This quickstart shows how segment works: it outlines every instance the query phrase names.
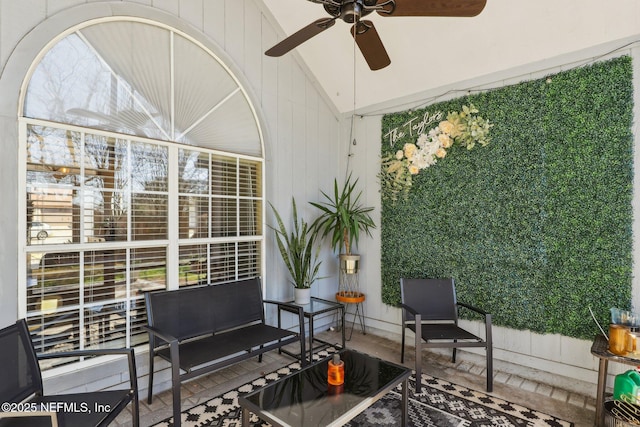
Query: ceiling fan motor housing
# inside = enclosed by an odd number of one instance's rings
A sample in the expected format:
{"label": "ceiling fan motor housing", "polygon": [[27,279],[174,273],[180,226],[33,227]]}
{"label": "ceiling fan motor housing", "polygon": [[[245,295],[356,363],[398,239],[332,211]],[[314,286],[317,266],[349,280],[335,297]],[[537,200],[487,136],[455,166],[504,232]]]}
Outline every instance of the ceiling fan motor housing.
{"label": "ceiling fan motor housing", "polygon": [[339,6],[325,4],[324,7],[327,12],[334,17],[338,17],[345,22],[352,24],[358,22],[362,16],[366,16],[372,12],[371,6],[376,6],[377,0],[343,0]]}
{"label": "ceiling fan motor housing", "polygon": [[353,1],[343,5],[341,9],[341,19],[348,23],[354,23],[358,21],[362,15],[362,6],[361,2],[357,1]]}

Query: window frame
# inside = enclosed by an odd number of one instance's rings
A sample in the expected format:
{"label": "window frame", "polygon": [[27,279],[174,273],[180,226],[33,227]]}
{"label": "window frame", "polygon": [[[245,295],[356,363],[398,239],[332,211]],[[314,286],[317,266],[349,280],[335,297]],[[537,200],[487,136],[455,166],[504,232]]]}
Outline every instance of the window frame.
{"label": "window frame", "polygon": [[[19,202],[18,209],[18,228],[21,236],[27,236],[27,142],[28,126],[32,125],[53,127],[76,132],[88,132],[92,134],[138,142],[156,144],[167,147],[169,155],[167,234],[167,239],[139,241],[127,239],[120,246],[118,242],[113,242],[117,248],[130,248],[156,246],[165,247],[167,252],[166,275],[166,290],[178,289],[180,285],[180,248],[186,245],[209,244],[229,242],[240,243],[249,241],[258,243],[258,269],[262,277],[266,277],[265,234],[266,223],[265,200],[266,172],[264,154],[264,142],[261,121],[249,96],[237,77],[223,60],[203,43],[180,30],[152,20],[124,16],[96,19],[74,26],[52,39],[35,58],[23,82],[21,94],[19,98],[18,131],[19,162],[18,169]],[[178,142],[154,139],[68,124],[24,116],[24,105],[27,91],[31,76],[48,51],[66,36],[85,27],[111,21],[128,21],[154,25],[181,36],[192,42],[213,57],[227,72],[236,83],[250,109],[257,128],[261,156],[254,156],[184,144]],[[178,153],[180,149],[185,149],[206,152],[211,156],[220,156],[236,158],[236,164],[247,161],[259,164],[259,194],[249,198],[260,200],[259,234],[252,236],[239,235],[228,237],[211,237],[195,239],[180,237],[179,222],[179,199],[181,195],[178,191],[179,183]],[[18,244],[20,256],[18,258],[18,317],[25,318],[29,315],[27,289],[28,269],[26,255],[31,252],[43,252],[43,247],[32,247],[26,238],[20,238]],[[88,251],[96,248],[90,243],[79,242],[70,244],[46,245],[46,250],[75,251]],[[130,345],[129,321],[127,323],[126,345]],[[236,251],[235,264],[242,262]],[[131,302],[131,295],[127,292],[127,300]],[[131,278],[127,277],[127,288]],[[263,288],[267,280],[263,280]]]}

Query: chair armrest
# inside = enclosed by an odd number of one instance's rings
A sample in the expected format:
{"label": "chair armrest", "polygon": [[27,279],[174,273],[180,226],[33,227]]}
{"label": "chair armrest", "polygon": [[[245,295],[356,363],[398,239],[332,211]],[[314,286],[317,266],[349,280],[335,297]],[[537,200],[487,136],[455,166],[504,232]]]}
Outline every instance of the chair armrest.
{"label": "chair armrest", "polygon": [[411,314],[414,316],[421,314],[419,313],[414,309],[410,306],[406,304],[402,303],[400,305],[401,308],[406,310]]}
{"label": "chair armrest", "polygon": [[81,350],[76,350],[61,352],[42,354],[37,354],[38,360],[72,357],[93,356],[116,355],[126,355],[128,360],[130,387],[137,395],[138,388],[137,383],[137,373],[135,359],[135,351],[131,348],[121,348],[119,349],[103,349]]}
{"label": "chair armrest", "polygon": [[[3,412],[0,418],[0,420],[9,420],[7,421],[3,421],[3,427],[6,422],[8,426],[15,425],[21,426],[25,425],[35,425],[41,427],[57,427],[59,426],[56,412],[34,411],[28,411],[26,412]],[[20,419],[15,421],[16,424],[12,423],[10,419]],[[48,423],[43,423],[44,418],[48,418]],[[28,420],[28,424],[22,422]]]}
{"label": "chair armrest", "polygon": [[468,309],[478,313],[484,316],[484,320],[486,333],[486,340],[490,343],[492,339],[491,337],[492,331],[492,315],[489,313],[483,310],[468,304],[457,302],[457,305]]}
{"label": "chair armrest", "polygon": [[478,313],[486,317],[487,315],[491,315],[489,313],[481,309],[471,305],[465,303],[459,302],[457,302],[457,305],[468,309]]}

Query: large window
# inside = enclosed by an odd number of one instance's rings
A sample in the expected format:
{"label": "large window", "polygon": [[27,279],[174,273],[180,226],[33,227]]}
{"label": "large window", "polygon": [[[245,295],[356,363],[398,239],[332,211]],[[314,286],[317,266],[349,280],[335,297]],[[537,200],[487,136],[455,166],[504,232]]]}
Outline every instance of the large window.
{"label": "large window", "polygon": [[221,283],[263,274],[263,176],[262,139],[252,107],[238,82],[209,50],[182,34],[152,23],[115,20],[72,30],[45,52],[28,80],[21,122],[21,141],[25,162],[25,190],[24,279],[21,305],[38,351],[137,345],[146,342],[143,292],[209,283]]}

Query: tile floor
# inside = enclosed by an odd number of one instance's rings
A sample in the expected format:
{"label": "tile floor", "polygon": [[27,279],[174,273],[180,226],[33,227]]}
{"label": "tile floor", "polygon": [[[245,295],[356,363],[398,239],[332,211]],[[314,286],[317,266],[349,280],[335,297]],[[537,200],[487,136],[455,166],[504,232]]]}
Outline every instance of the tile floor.
{"label": "tile floor", "polygon": [[[576,427],[593,426],[595,403],[595,398],[526,379],[510,373],[494,370],[494,390],[492,394],[513,402],[554,415],[563,419],[574,422]],[[262,364],[257,362],[257,358],[246,361],[185,383],[182,387],[182,406],[183,410],[203,402],[225,391],[236,387],[266,373],[293,362],[291,357],[272,351],[264,355]],[[486,379],[484,375],[485,366],[471,363],[463,356],[453,365],[448,357],[431,353],[425,350],[423,354],[423,370],[427,374],[479,390],[485,390]],[[399,364],[400,344],[391,339],[376,335],[370,331],[364,336],[357,328],[346,346]],[[140,396],[140,419],[142,427],[146,427],[171,416],[171,395],[169,390],[155,395],[152,406],[146,403],[146,396]],[[328,331],[316,335],[329,342],[340,342],[339,332]],[[131,426],[130,413],[120,415],[114,424],[118,426]],[[408,347],[404,364],[412,368],[414,359],[412,353]],[[147,382],[146,376],[140,382]]]}

